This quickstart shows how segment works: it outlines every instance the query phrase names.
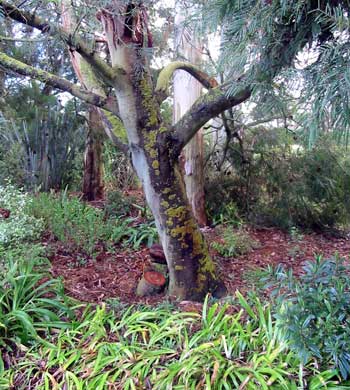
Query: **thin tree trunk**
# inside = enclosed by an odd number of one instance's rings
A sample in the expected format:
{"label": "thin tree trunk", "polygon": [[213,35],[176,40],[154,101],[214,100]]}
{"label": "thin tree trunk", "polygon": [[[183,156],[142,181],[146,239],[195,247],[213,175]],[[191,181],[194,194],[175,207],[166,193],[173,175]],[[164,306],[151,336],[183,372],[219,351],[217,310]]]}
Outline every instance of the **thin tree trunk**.
{"label": "thin tree trunk", "polygon": [[[180,158],[184,176],[187,196],[195,217],[200,226],[206,226],[208,221],[205,209],[204,176],[204,159],[203,136],[202,128],[200,129],[193,138],[184,148]],[[175,73],[174,80],[174,123],[176,123],[188,110],[201,94],[202,90],[202,85],[194,78],[185,71],[180,70]],[[201,61],[201,50],[199,40],[194,37],[187,28],[183,27],[183,11],[176,5],[175,29],[176,33],[175,39],[178,55],[195,65],[200,65]]]}
{"label": "thin tree trunk", "polygon": [[[103,145],[104,133],[100,116],[98,109],[93,106],[89,106],[88,131],[86,139],[84,156],[83,179],[82,189],[83,193],[83,198],[88,201],[102,199],[104,191],[103,170]],[[83,86],[88,90],[93,90],[105,97],[104,89],[94,74],[91,68],[79,54],[70,50],[70,54],[71,62],[77,77]],[[63,25],[67,31],[73,31],[76,26],[76,20],[71,2],[67,0],[62,1],[62,17]]]}
{"label": "thin tree trunk", "polygon": [[101,199],[104,193],[103,176],[103,128],[101,125],[99,113],[95,107],[91,106],[89,108],[89,126],[84,157],[83,193],[84,199],[89,201],[94,200]]}

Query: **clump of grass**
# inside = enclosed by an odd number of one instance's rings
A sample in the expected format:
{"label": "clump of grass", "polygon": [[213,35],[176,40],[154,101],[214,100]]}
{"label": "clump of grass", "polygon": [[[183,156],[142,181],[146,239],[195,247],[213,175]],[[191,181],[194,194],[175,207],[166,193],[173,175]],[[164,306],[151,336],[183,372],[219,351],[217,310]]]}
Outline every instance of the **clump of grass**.
{"label": "clump of grass", "polygon": [[48,260],[41,256],[39,246],[27,247],[10,250],[3,254],[3,261],[7,266],[0,271],[0,347],[7,348],[10,342],[24,344],[29,344],[37,341],[44,342],[44,338],[54,329],[68,328],[69,324],[65,320],[73,314],[65,301],[62,284],[59,280],[51,279],[44,269],[48,267]]}
{"label": "clump of grass", "polygon": [[250,237],[250,235],[243,229],[239,229],[235,231],[230,227],[225,227],[221,229],[222,238],[221,241],[216,241],[211,244],[212,248],[216,250],[221,256],[226,258],[238,256],[245,254],[249,252],[258,246],[258,243]]}

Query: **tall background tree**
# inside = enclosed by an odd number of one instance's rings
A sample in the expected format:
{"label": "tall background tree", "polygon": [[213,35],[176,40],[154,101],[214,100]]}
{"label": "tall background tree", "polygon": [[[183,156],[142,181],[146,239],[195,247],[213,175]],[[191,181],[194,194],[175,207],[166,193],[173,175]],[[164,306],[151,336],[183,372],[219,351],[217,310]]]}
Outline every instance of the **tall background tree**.
{"label": "tall background tree", "polygon": [[[200,226],[207,226],[207,219],[205,207],[204,180],[204,153],[203,132],[201,128],[185,147],[181,156],[182,166],[187,196],[196,220]],[[197,66],[202,66],[202,55],[203,45],[199,36],[194,33],[185,22],[187,16],[186,8],[182,2],[178,2],[175,6],[175,51],[177,59],[181,61],[188,61]],[[173,84],[173,114],[175,123],[181,118],[202,93],[202,85],[195,78],[185,71],[180,70],[175,72]]]}

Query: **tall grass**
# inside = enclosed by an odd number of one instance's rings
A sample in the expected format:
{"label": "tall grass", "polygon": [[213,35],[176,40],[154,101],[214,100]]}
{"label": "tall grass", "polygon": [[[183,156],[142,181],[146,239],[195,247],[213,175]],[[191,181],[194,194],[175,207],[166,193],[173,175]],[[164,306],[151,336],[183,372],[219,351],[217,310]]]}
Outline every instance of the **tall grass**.
{"label": "tall grass", "polygon": [[[3,254],[3,260],[6,265],[0,272],[0,347],[7,348],[13,343],[30,345],[33,342],[45,342],[45,339],[53,329],[67,328],[69,325],[64,319],[73,315],[66,302],[64,297],[62,284],[59,280],[51,279],[43,267],[44,258],[40,258],[32,257],[31,254],[38,253],[38,249],[29,251],[25,254],[18,248]],[[47,263],[45,268],[49,268]]]}

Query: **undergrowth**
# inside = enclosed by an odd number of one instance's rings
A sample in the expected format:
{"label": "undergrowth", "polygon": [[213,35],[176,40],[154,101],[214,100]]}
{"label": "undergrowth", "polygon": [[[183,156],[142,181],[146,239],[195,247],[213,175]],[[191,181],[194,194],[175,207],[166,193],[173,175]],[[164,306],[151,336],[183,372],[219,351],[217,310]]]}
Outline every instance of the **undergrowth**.
{"label": "undergrowth", "polygon": [[0,208],[4,208],[10,212],[10,217],[5,219],[0,217],[0,249],[6,247],[15,246],[24,241],[31,241],[39,238],[43,229],[43,224],[41,218],[36,218],[29,213],[28,214],[27,208],[31,206],[32,201],[31,197],[27,194],[19,190],[9,183],[5,187],[0,185]]}
{"label": "undergrowth", "polygon": [[212,242],[211,247],[217,251],[221,256],[226,258],[238,256],[243,255],[249,252],[258,246],[258,243],[250,237],[250,235],[243,229],[233,230],[231,226],[223,227],[218,230],[222,237],[220,241],[216,241]]}
{"label": "undergrowth", "polygon": [[285,390],[310,389],[346,389],[337,385],[338,379],[336,370],[327,370],[320,372],[312,362],[302,366],[296,355],[288,349],[287,343],[282,341],[280,331],[276,326],[269,305],[264,305],[256,298],[248,302],[238,292],[236,302],[237,311],[233,315],[231,305],[208,304],[208,299],[204,304],[202,314],[170,311],[166,309],[151,310],[147,307],[129,308],[122,313],[115,314],[104,305],[95,309],[87,308],[79,322],[73,323],[71,327],[58,333],[50,346],[33,347],[8,370],[4,371],[4,376],[11,388],[31,390],[62,389],[73,390],[121,389],[125,390],[148,389],[160,390],[167,389],[207,389],[220,390],[243,389],[251,390],[260,389]]}
{"label": "undergrowth", "polygon": [[[299,281],[279,267],[273,274],[277,280],[276,298],[266,304],[255,296],[245,298],[238,292],[228,303],[211,301],[207,298],[200,313],[179,312],[171,305],[153,308],[144,306],[128,307],[115,300],[97,307],[78,305],[65,296],[60,281],[51,278],[47,271],[49,267],[43,247],[34,243],[35,236],[18,236],[17,245],[0,246],[0,389],[21,390],[139,390],[143,389],[164,390],[233,390],[340,390],[350,389],[350,383],[346,381],[348,375],[349,325],[349,284],[348,269],[340,261],[319,259],[306,265],[304,277]],[[100,213],[74,199],[52,199],[46,194],[31,210],[42,211],[36,218],[57,227],[65,240],[63,221],[72,225],[68,227],[74,234],[74,221],[78,221],[76,229],[85,223],[102,222]],[[53,222],[48,221],[55,213],[61,216]],[[88,234],[90,228],[82,229],[83,234]],[[58,209],[49,210],[50,205]]]}
{"label": "undergrowth", "polygon": [[75,197],[70,197],[64,192],[57,196],[52,194],[42,193],[34,197],[28,208],[28,213],[43,221],[46,228],[53,233],[55,237],[72,250],[84,251],[87,255],[94,256],[98,251],[98,245],[106,246],[113,251],[113,245],[122,244],[133,249],[139,249],[142,244],[150,245],[157,240],[158,234],[153,221],[143,220],[119,215],[115,216],[110,215],[111,211],[109,208],[107,213],[100,209],[95,208]]}
{"label": "undergrowth", "polygon": [[303,274],[298,278],[294,276],[292,270],[287,271],[281,266],[270,269],[268,275],[264,278],[268,288],[273,289],[271,296],[276,306],[277,326],[281,329],[283,337],[298,355],[303,363],[311,359],[316,359],[321,367],[336,366],[344,379],[350,377],[350,268],[344,259],[336,257],[327,259],[317,256],[314,261],[309,261],[304,265]]}

